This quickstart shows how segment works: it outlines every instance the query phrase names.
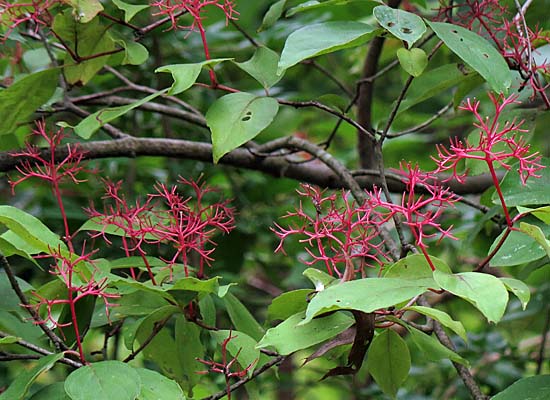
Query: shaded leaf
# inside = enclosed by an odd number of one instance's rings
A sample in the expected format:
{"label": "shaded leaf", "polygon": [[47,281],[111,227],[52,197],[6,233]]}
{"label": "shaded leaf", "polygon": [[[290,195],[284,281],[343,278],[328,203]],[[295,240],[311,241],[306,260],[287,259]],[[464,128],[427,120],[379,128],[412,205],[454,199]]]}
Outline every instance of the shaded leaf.
{"label": "shaded leaf", "polygon": [[254,340],[259,341],[263,336],[265,332],[261,325],[257,321],[254,317],[242,303],[242,302],[231,293],[227,293],[223,298],[224,303],[227,311],[233,324],[237,330],[243,332],[253,338]]}
{"label": "shaded leaf", "polygon": [[411,306],[404,309],[408,310],[415,311],[439,322],[444,326],[452,330],[458,335],[467,343],[467,338],[465,329],[461,322],[453,320],[446,312],[436,309],[428,307],[420,306]]}
{"label": "shaded leaf", "polygon": [[550,396],[550,375],[539,375],[518,380],[510,386],[492,398],[492,400],[516,400],[520,399],[531,400],[547,400]]}
{"label": "shaded leaf", "polygon": [[169,379],[157,372],[149,369],[141,368],[137,368],[135,369],[139,376],[141,384],[140,391],[138,398],[140,400],[157,400],[161,399],[180,400],[184,400],[186,399],[180,386],[173,380]]}
{"label": "shaded leaf", "polygon": [[531,296],[529,287],[526,284],[519,280],[511,278],[502,277],[498,278],[503,282],[507,289],[513,293],[520,301],[522,305],[523,310],[525,310]]}
{"label": "shaded leaf", "polygon": [[257,48],[252,58],[245,62],[240,63],[234,62],[237,66],[246,72],[259,82],[266,90],[276,84],[284,75],[277,75],[277,67],[279,60],[279,55],[271,49],[262,46]]}
{"label": "shaded leaf", "polygon": [[[541,178],[530,178],[525,185],[522,184],[516,164],[511,166],[511,168],[506,174],[500,184],[502,192],[505,202],[508,207],[518,206],[541,205],[546,205],[550,204],[550,192],[547,187],[550,187],[550,162],[549,158],[543,158],[539,163],[548,167],[536,172]],[[501,204],[498,195],[495,191],[492,198],[493,204]]]}
{"label": "shaded leaf", "polygon": [[465,359],[439,342],[436,338],[421,331],[411,326],[407,326],[413,342],[425,355],[428,360],[437,361],[444,359],[448,359],[455,362],[463,365],[469,368],[469,362]]}
{"label": "shaded leaf", "polygon": [[306,310],[308,297],[313,291],[309,289],[300,289],[281,294],[281,295],[273,299],[268,309],[268,320],[283,320],[295,314]]}
{"label": "shaded leaf", "polygon": [[150,5],[137,5],[129,4],[121,0],[112,0],[112,1],[120,10],[124,11],[124,15],[125,15],[124,19],[127,23],[131,21],[136,14],[150,7],[148,6]]}

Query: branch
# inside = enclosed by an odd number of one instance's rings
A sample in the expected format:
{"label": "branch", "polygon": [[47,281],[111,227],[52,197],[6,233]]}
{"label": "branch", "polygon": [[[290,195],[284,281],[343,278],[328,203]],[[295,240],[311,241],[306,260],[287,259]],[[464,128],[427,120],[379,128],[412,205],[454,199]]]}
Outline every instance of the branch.
{"label": "branch", "polygon": [[[259,375],[268,370],[274,366],[278,365],[284,361],[286,357],[281,355],[263,365],[254,371],[252,375],[248,377],[242,379],[237,382],[229,387],[229,392],[234,391],[248,382],[254,379]],[[201,400],[218,400],[222,398],[227,394],[228,391],[227,388],[213,395],[204,398]]]}
{"label": "branch", "polygon": [[140,352],[144,350],[146,346],[150,344],[151,342],[164,327],[171,317],[171,314],[170,316],[162,320],[155,323],[152,331],[150,335],[143,341],[138,348],[130,353],[122,362],[126,363],[132,361]]}
{"label": "branch", "polygon": [[[79,145],[81,149],[85,151],[87,159],[147,156],[160,156],[207,162],[212,164],[212,145],[208,143],[174,139],[124,137],[126,138],[115,140],[86,142]],[[340,178],[327,167],[309,163],[302,163],[298,164],[287,161],[284,157],[264,157],[255,155],[245,148],[238,148],[224,156],[218,163],[225,165],[240,168],[259,171],[279,178],[284,177],[328,188],[348,188]],[[453,180],[445,183],[457,194],[473,194],[482,193],[493,184],[490,176],[486,174],[466,178],[463,184]],[[12,171],[26,159],[13,157],[9,152],[0,152],[0,172],[7,172]],[[355,178],[362,188],[370,188],[374,185],[380,185],[378,177],[366,175]],[[388,186],[392,192],[401,193],[405,190],[404,184],[388,175]],[[61,161],[67,154],[67,147],[60,147],[56,153],[55,159]],[[42,149],[41,154],[45,157],[49,157],[49,150]]]}

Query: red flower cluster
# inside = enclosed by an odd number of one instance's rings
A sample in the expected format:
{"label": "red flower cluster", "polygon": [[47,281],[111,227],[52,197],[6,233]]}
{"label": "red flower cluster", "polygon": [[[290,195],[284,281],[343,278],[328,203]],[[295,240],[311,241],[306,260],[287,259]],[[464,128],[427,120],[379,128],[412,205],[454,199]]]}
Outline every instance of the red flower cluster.
{"label": "red flower cluster", "polygon": [[305,237],[299,241],[305,244],[305,250],[312,257],[312,261],[305,261],[305,265],[312,265],[318,262],[323,262],[331,276],[335,274],[343,281],[353,280],[357,272],[364,275],[364,267],[373,264],[381,266],[387,257],[382,250],[383,243],[379,240],[375,222],[373,218],[372,210],[368,204],[359,205],[350,200],[350,194],[346,191],[342,191],[339,195],[333,194],[326,196],[320,189],[306,184],[302,184],[302,191],[297,191],[300,196],[308,198],[314,205],[316,212],[315,216],[310,216],[304,209],[301,202],[295,212],[289,212],[284,218],[294,218],[299,222],[285,229],[275,223],[276,229],[272,229],[281,240],[276,250],[284,252],[283,246],[288,236],[299,235]]}
{"label": "red flower cluster", "polygon": [[[192,253],[197,254],[199,265],[195,275],[201,279],[204,275],[204,265],[210,265],[215,243],[212,238],[217,232],[228,233],[234,228],[233,210],[228,205],[227,201],[205,204],[204,196],[214,190],[206,186],[180,177],[179,182],[193,191],[194,196],[185,197],[179,193],[180,188],[176,185],[169,187],[160,183],[155,186],[156,193],[148,195],[146,200],[142,203],[138,201],[130,205],[125,196],[119,193],[121,182],[116,183],[106,182],[106,200],[103,212],[97,211],[92,205],[86,212],[96,222],[103,226],[103,230],[94,236],[101,236],[110,244],[108,236],[113,227],[122,234],[122,243],[127,256],[138,254],[144,262],[153,284],[156,284],[151,268],[146,257],[147,252],[144,245],[149,244],[157,245],[168,244],[173,249],[173,254],[167,262],[171,272],[175,264],[179,261],[183,262],[185,275],[189,276],[189,258]],[[132,270],[132,277],[137,277]]]}
{"label": "red flower cluster", "polygon": [[0,0],[0,26],[7,26],[8,30],[4,35],[4,40],[19,26],[26,23],[32,23],[33,28],[36,30],[41,26],[49,26],[52,20],[52,17],[48,9],[61,2],[58,0],[34,0],[18,2],[10,1]]}

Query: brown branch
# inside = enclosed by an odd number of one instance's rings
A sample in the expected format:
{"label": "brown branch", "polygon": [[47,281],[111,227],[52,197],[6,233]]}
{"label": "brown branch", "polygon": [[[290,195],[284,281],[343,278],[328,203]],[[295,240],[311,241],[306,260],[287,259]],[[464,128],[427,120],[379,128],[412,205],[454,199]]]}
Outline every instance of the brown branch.
{"label": "brown branch", "polygon": [[150,335],[143,341],[138,348],[130,353],[122,362],[126,363],[132,361],[140,352],[144,350],[164,327],[171,317],[171,314],[170,316],[162,320],[155,323],[152,331]]}
{"label": "brown branch", "polygon": [[[279,356],[266,363],[254,371],[250,377],[243,378],[234,384],[229,387],[230,392],[234,391],[248,382],[254,379],[259,375],[273,367],[280,364],[285,360],[286,356]],[[218,400],[226,396],[228,392],[227,388],[213,395],[204,398],[201,400]]]}
{"label": "brown branch", "polygon": [[36,310],[32,306],[22,290],[12,269],[6,257],[0,252],[0,265],[5,271],[12,288],[21,302],[23,307],[29,313],[33,320],[42,330],[54,344],[57,350],[68,350],[69,348],[60,337],[55,334],[46,324],[42,323],[42,319]]}
{"label": "brown branch", "polygon": [[[212,163],[212,145],[208,143],[174,139],[126,137],[116,140],[86,142],[79,144],[86,154],[86,158],[92,159],[146,156],[159,156],[200,161]],[[298,164],[289,162],[283,157],[263,157],[254,155],[247,148],[238,148],[225,155],[219,162],[220,164],[239,168],[259,171],[279,178],[284,177],[328,188],[347,188],[343,181],[326,166],[309,163]],[[492,178],[487,174],[465,178],[464,184],[453,180],[446,183],[452,191],[458,194],[480,194],[493,185]],[[11,156],[10,152],[0,152],[0,172],[6,172],[13,171],[24,159]],[[358,184],[363,188],[371,189],[373,185],[380,185],[378,177],[365,175],[356,178]],[[393,192],[400,193],[404,191],[405,187],[401,181],[388,176],[388,187]],[[67,154],[67,147],[60,147],[56,153],[56,160],[62,160]],[[41,155],[48,157],[50,151],[44,148]],[[179,136],[186,136],[182,132]]]}

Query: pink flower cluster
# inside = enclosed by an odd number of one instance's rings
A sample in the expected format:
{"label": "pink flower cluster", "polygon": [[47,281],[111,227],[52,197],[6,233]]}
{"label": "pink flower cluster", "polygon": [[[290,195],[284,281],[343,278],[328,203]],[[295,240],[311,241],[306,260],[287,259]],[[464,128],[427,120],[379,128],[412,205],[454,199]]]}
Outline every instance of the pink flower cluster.
{"label": "pink flower cluster", "polygon": [[6,38],[18,27],[26,23],[32,23],[31,27],[35,30],[39,30],[39,27],[49,26],[53,18],[49,12],[49,9],[55,5],[60,3],[60,0],[34,0],[18,2],[12,1],[0,0],[0,26],[7,26],[9,30],[4,34],[4,38]]}

